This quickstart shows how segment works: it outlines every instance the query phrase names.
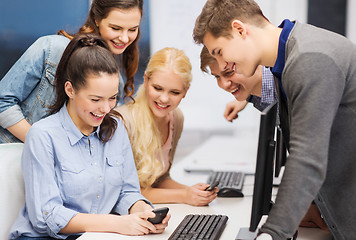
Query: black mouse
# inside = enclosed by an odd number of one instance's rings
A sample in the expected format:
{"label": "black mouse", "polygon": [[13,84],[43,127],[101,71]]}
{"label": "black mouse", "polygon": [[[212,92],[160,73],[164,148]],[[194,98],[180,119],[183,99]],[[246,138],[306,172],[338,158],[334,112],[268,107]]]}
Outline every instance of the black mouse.
{"label": "black mouse", "polygon": [[230,188],[221,188],[218,193],[218,197],[242,197],[244,196],[242,192],[238,190]]}

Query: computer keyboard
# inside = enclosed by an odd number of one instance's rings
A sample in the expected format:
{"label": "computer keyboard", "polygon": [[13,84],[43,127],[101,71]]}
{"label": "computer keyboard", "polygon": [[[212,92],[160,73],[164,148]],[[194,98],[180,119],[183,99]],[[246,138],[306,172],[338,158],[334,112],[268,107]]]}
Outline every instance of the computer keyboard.
{"label": "computer keyboard", "polygon": [[169,240],[184,240],[188,239],[195,240],[201,240],[205,239],[214,240],[218,240],[220,237],[226,225],[228,217],[224,215],[208,215],[190,214],[185,217],[170,236]]}
{"label": "computer keyboard", "polygon": [[208,180],[208,184],[211,184],[217,181],[219,182],[218,187],[219,188],[218,197],[243,197],[243,195],[242,190],[245,177],[245,174],[241,172],[231,171],[213,171],[210,176]]}

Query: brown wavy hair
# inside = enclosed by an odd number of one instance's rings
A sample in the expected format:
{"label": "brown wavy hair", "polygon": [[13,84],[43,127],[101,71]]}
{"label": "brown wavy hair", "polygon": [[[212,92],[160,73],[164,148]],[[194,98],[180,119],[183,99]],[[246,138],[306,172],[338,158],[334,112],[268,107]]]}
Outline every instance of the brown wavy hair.
{"label": "brown wavy hair", "polygon": [[[108,16],[108,15],[113,8],[128,10],[128,9],[137,8],[140,10],[142,17],[143,9],[143,0],[93,0],[88,15],[87,19],[84,25],[79,29],[78,33],[92,33],[100,36],[99,30],[94,21],[100,21]],[[129,45],[125,51],[121,54],[120,59],[121,66],[126,78],[126,82],[124,88],[125,95],[124,98],[128,97],[132,99],[132,96],[134,92],[134,76],[137,71],[138,67],[139,59],[139,54],[138,43],[140,35],[140,29],[138,29],[138,34],[135,40]],[[59,30],[58,33],[65,36],[71,40],[74,36],[70,34],[63,30]]]}

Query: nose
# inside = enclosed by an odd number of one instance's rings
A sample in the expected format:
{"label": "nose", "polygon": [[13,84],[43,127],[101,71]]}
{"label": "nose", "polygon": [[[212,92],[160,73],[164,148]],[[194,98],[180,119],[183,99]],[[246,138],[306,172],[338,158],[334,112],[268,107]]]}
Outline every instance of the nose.
{"label": "nose", "polygon": [[128,43],[129,39],[128,36],[128,32],[127,31],[123,31],[120,37],[119,36],[120,41],[124,43]]}
{"label": "nose", "polygon": [[105,114],[109,113],[112,107],[109,101],[103,101],[103,102],[100,108],[100,111]]}
{"label": "nose", "polygon": [[227,65],[227,62],[224,60],[223,59],[221,56],[216,56],[216,58],[219,68],[220,71],[224,71]]}
{"label": "nose", "polygon": [[160,95],[159,100],[163,103],[167,103],[169,99],[169,94],[166,92],[164,92]]}
{"label": "nose", "polygon": [[225,91],[229,91],[229,89],[231,85],[231,80],[228,79],[228,78],[221,76],[220,78],[220,82],[219,80],[218,83],[219,87],[225,90]]}

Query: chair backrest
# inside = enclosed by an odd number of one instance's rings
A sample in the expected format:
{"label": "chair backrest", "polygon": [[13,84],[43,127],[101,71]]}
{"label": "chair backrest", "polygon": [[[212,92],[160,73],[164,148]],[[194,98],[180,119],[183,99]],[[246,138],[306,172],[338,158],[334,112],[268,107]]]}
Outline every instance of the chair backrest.
{"label": "chair backrest", "polygon": [[8,239],[9,230],[17,217],[19,212],[24,205],[25,201],[25,193],[23,177],[21,169],[21,158],[23,147],[23,143],[7,143],[3,144],[0,144],[0,188],[1,192],[0,201],[0,239]]}

